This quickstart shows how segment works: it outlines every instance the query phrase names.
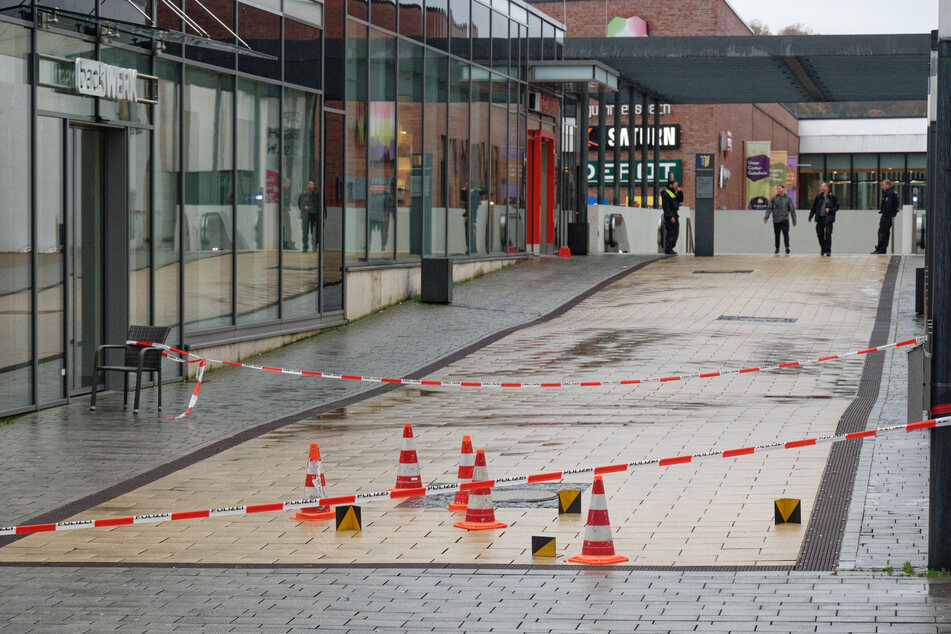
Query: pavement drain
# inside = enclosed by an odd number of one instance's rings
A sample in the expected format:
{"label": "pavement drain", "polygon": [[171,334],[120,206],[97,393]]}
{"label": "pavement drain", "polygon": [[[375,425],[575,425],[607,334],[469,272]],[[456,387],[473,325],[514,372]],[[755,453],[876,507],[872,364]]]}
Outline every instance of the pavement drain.
{"label": "pavement drain", "polygon": [[697,270],[692,272],[695,274],[750,274],[754,272],[753,270]]}
{"label": "pavement drain", "polygon": [[[585,491],[590,487],[590,483],[536,483],[527,484],[498,485],[491,490],[494,508],[520,508],[524,509],[545,508],[558,509],[558,490],[570,489]],[[444,509],[455,497],[455,491],[410,498],[396,506],[402,509],[422,509],[437,508]]]}
{"label": "pavement drain", "polygon": [[722,315],[717,318],[717,320],[732,321],[754,322],[763,323],[794,323],[798,320],[795,318],[767,317],[740,316]]}

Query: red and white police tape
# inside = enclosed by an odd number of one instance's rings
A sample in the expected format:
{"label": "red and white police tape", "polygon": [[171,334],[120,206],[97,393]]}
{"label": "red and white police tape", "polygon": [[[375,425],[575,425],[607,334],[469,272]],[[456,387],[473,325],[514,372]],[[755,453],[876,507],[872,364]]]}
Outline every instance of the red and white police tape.
{"label": "red and white police tape", "polygon": [[498,478],[492,480],[448,483],[409,489],[396,489],[331,497],[179,512],[171,512],[113,518],[82,520],[46,524],[0,527],[0,536],[162,522],[293,510],[307,507],[343,505],[366,501],[418,497],[439,493],[489,488],[499,484],[532,483],[562,480],[565,476],[590,473],[594,475],[621,472],[653,465],[664,467],[716,458],[727,459],[780,449],[796,449],[820,444],[875,437],[884,433],[903,430],[907,432],[951,426],[951,416],[840,435],[825,436],[786,442],[778,442],[721,451],[713,451],[663,458],[653,458],[627,463]]}
{"label": "red and white police tape", "polygon": [[[548,388],[591,387],[621,385],[634,385],[659,382],[668,382],[699,378],[710,378],[733,375],[772,371],[855,357],[889,349],[922,343],[928,338],[924,336],[841,354],[824,356],[814,359],[786,362],[768,366],[764,366],[638,379],[611,379],[576,381],[533,382],[519,381],[461,381],[379,377],[290,369],[209,359],[162,344],[146,342],[126,341],[128,345],[151,346],[165,350],[164,356],[173,361],[184,363],[200,362],[198,382],[187,411],[174,418],[186,417],[196,403],[201,377],[205,363],[209,363],[297,376],[424,387],[501,388]],[[182,356],[176,357],[169,352]]]}

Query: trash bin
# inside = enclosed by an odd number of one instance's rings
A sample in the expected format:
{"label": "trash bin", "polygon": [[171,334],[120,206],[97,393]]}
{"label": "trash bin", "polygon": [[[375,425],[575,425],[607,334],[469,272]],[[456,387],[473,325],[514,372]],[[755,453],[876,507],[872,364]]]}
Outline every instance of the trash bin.
{"label": "trash bin", "polygon": [[453,270],[452,258],[423,258],[421,266],[421,301],[425,303],[431,303],[448,304],[452,303]]}

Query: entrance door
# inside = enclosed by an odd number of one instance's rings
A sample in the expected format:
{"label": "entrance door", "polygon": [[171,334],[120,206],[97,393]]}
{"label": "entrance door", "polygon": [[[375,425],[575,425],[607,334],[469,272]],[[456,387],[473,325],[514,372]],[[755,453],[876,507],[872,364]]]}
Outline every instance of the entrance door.
{"label": "entrance door", "polygon": [[527,173],[528,186],[527,249],[536,254],[548,254],[554,252],[554,171],[555,167],[554,150],[554,134],[547,130],[529,130],[529,145]]}
{"label": "entrance door", "polygon": [[66,254],[67,280],[67,331],[70,393],[87,390],[93,385],[94,355],[96,348],[104,342],[104,289],[105,285],[104,264],[104,227],[106,191],[104,178],[105,172],[106,138],[102,129],[92,127],[70,126],[67,144],[67,189],[68,193]]}

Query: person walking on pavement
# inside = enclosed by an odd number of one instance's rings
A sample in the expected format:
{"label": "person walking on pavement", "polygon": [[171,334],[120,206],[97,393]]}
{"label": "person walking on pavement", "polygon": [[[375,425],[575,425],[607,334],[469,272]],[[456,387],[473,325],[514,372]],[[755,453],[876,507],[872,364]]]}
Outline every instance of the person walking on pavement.
{"label": "person walking on pavement", "polygon": [[774,254],[780,254],[780,233],[784,237],[785,253],[790,254],[789,226],[790,216],[794,227],[797,223],[797,219],[795,207],[791,199],[786,193],[784,185],[778,185],[776,195],[769,201],[763,222],[767,223],[772,213],[775,244]]}
{"label": "person walking on pavement", "polygon": [[675,247],[678,239],[680,226],[679,221],[679,208],[684,198],[683,191],[680,189],[679,184],[675,179],[670,179],[667,187],[663,190],[661,194],[663,213],[663,221],[665,229],[665,254],[672,255],[676,255]]}
{"label": "person walking on pavement", "polygon": [[302,230],[303,236],[303,246],[302,251],[307,251],[309,246],[310,238],[313,238],[313,249],[315,252],[318,248],[320,239],[320,230],[318,218],[318,211],[319,204],[315,181],[308,181],[307,190],[299,195],[297,202],[301,217]]}
{"label": "person walking on pavement", "polygon": [[815,216],[816,222],[816,231],[822,256],[831,256],[831,244],[833,228],[836,213],[839,209],[839,202],[837,198],[831,191],[830,183],[826,181],[821,184],[819,193],[814,200],[808,219],[810,223]]}
{"label": "person walking on pavement", "polygon": [[884,179],[881,184],[883,193],[880,210],[881,215],[878,232],[878,242],[875,249],[870,253],[875,254],[885,254],[890,241],[893,221],[900,209],[900,201],[889,179]]}

